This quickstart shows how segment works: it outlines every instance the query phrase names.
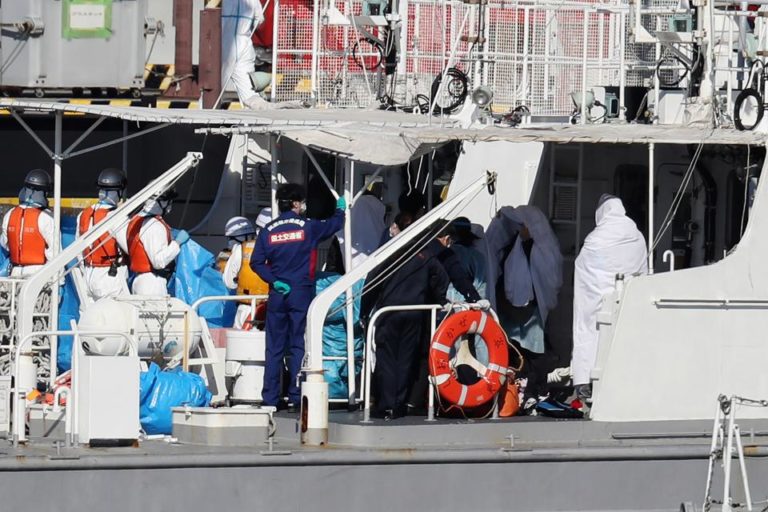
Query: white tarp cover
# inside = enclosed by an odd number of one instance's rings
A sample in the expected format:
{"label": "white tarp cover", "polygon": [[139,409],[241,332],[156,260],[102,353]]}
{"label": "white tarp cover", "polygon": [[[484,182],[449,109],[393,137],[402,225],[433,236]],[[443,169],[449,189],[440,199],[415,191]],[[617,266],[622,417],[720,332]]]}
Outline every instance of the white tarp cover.
{"label": "white tarp cover", "polygon": [[647,273],[647,253],[645,240],[633,221],[628,217],[620,199],[612,197],[603,202],[597,209],[595,215],[596,227],[586,238],[583,246],[575,262],[573,312],[573,347],[571,367],[574,385],[587,384],[590,380],[590,373],[595,364],[598,345],[598,334],[596,320],[604,296],[612,292],[614,288],[616,274]]}

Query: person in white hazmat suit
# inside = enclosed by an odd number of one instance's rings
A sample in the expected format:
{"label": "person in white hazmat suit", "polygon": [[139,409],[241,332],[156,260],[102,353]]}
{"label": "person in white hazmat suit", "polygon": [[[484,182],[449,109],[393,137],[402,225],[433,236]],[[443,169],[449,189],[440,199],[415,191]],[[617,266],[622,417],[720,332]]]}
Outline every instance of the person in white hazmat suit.
{"label": "person in white hazmat suit", "polygon": [[223,0],[222,9],[222,71],[221,80],[222,86],[225,90],[230,84],[234,86],[237,92],[240,103],[247,108],[257,110],[268,108],[270,104],[258,95],[253,86],[250,75],[255,69],[255,62],[256,56],[251,37],[254,31],[264,20],[263,10],[259,0]]}
{"label": "person in white hazmat suit", "polygon": [[170,189],[157,197],[146,201],[141,211],[130,220],[127,230],[126,246],[122,248],[128,252],[130,261],[130,270],[136,274],[132,286],[132,294],[148,296],[168,296],[167,287],[168,278],[173,274],[174,264],[182,245],[189,240],[189,233],[180,229],[174,240],[170,227],[165,221],[163,217],[171,211],[173,199],[178,195]]}
{"label": "person in white hazmat suit", "polygon": [[[128,277],[128,267],[127,254],[120,246],[125,246],[126,228],[117,231],[117,237],[106,234],[99,238],[95,243],[84,250],[82,257],[87,294],[93,302],[105,297],[114,297],[130,294],[127,283]],[[110,168],[103,170],[98,177],[99,199],[97,203],[83,210],[77,217],[77,233],[80,238],[95,225],[104,220],[109,213],[116,209],[123,199],[127,182],[124,172],[118,169]],[[117,241],[122,238],[122,245]]]}
{"label": "person in white hazmat suit", "polygon": [[596,318],[602,304],[603,298],[614,290],[616,274],[646,274],[648,269],[647,264],[647,252],[645,239],[632,220],[627,216],[622,201],[615,196],[604,194],[600,199],[595,215],[596,227],[586,238],[583,246],[575,262],[573,316],[573,348],[571,364],[571,372],[577,398],[583,401],[591,400],[590,374],[595,365],[598,346],[598,335]]}
{"label": "person in white hazmat suit", "polygon": [[[240,216],[231,218],[225,226],[225,233],[231,244],[231,253],[222,273],[222,279],[226,287],[231,290],[237,290],[237,295],[268,295],[269,287],[250,267],[250,260],[255,244],[255,239],[261,229],[272,220],[271,208],[264,208],[257,217],[255,225],[248,219]],[[252,301],[246,299],[238,305],[233,327],[237,329],[249,329],[253,327],[254,320],[252,316]]]}
{"label": "person in white hazmat suit", "polygon": [[40,168],[28,172],[19,195],[19,205],[8,211],[3,218],[0,236],[0,245],[8,252],[11,265],[11,277],[27,277],[34,274],[54,256],[54,222],[52,213],[48,207],[48,195],[52,187],[52,181],[48,173]]}

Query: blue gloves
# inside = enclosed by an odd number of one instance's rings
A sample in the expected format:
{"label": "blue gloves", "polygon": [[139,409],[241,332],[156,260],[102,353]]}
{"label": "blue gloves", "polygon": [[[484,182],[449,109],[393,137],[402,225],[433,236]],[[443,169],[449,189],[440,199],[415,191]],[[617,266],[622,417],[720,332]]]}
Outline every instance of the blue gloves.
{"label": "blue gloves", "polygon": [[278,280],[273,283],[273,287],[275,291],[284,295],[286,295],[291,292],[291,288],[288,284]]}
{"label": "blue gloves", "polygon": [[346,210],[347,206],[346,200],[344,196],[339,196],[337,200],[336,206],[336,210],[337,209],[344,211]]}
{"label": "blue gloves", "polygon": [[190,236],[185,230],[179,230],[179,231],[176,235],[175,240],[179,245],[183,245],[185,243],[189,240]]}

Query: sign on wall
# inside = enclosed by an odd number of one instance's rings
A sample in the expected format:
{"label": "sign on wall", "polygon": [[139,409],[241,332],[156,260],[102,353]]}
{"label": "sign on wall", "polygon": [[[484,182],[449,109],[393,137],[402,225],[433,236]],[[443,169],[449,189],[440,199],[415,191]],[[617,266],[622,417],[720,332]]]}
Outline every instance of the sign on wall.
{"label": "sign on wall", "polygon": [[113,0],[63,0],[62,34],[65,39],[83,38],[109,38],[112,34],[112,6]]}

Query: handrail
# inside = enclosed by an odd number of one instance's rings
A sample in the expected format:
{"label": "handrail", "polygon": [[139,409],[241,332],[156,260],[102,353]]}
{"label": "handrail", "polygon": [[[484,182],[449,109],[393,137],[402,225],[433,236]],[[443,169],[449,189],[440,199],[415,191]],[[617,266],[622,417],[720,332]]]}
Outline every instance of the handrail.
{"label": "handrail", "polygon": [[[374,338],[376,329],[376,323],[380,316],[386,313],[396,311],[431,311],[431,332],[430,341],[434,335],[436,320],[436,312],[443,309],[442,305],[434,304],[429,305],[420,305],[388,306],[378,309],[371,318],[367,330],[364,363],[364,375],[365,379],[364,386],[365,393],[364,400],[364,406],[363,423],[370,423],[371,381],[371,374],[372,342]],[[433,385],[430,379],[429,387],[428,421],[434,420],[434,394]]]}
{"label": "handrail", "polygon": [[655,299],[651,302],[657,307],[662,308],[689,307],[693,308],[698,307],[706,308],[711,307],[740,308],[751,309],[764,309],[768,308],[768,299],[731,299],[727,298],[719,299],[672,298],[671,299]]}
{"label": "handrail", "polygon": [[[14,386],[13,391],[15,400],[13,430],[13,446],[17,447],[20,441],[26,441],[25,423],[26,411],[26,399],[21,393],[19,388],[20,376],[20,367],[19,362],[22,350],[27,343],[36,338],[55,336],[74,336],[78,337],[83,335],[90,336],[120,336],[126,339],[130,348],[134,350],[134,354],[138,357],[138,350],[129,334],[124,332],[110,331],[81,331],[73,329],[71,330],[61,330],[39,331],[33,332],[26,335],[20,339],[16,347],[14,362]],[[77,350],[77,346],[73,346],[73,350]],[[45,347],[50,350],[52,346]],[[76,378],[73,371],[73,379]]]}

